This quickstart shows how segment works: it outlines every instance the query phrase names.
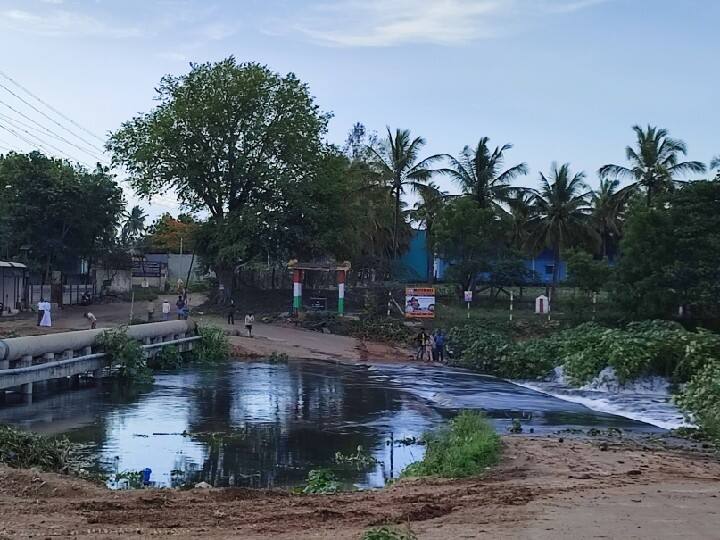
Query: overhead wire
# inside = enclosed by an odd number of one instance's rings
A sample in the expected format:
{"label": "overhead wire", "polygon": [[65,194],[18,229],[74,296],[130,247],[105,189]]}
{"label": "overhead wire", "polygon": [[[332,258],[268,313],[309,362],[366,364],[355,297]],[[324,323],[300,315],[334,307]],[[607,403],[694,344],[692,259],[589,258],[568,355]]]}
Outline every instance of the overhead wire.
{"label": "overhead wire", "polygon": [[20,138],[29,144],[31,144],[35,147],[42,149],[45,153],[50,154],[46,147],[49,147],[67,158],[74,161],[81,161],[75,157],[71,156],[59,148],[24,129],[16,126],[11,126],[25,133],[32,138],[39,142],[34,143],[21,136],[15,131],[0,123],[0,127]]}
{"label": "overhead wire", "polygon": [[2,71],[0,69],[0,76],[1,76],[16,86],[24,91],[29,95],[49,109],[76,127],[104,144],[104,140],[69,117],[36,95],[24,86]]}

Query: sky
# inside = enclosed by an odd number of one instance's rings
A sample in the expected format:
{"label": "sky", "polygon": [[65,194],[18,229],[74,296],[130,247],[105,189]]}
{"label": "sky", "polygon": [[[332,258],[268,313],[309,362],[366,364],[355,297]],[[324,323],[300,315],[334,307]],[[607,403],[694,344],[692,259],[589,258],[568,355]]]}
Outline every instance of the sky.
{"label": "sky", "polygon": [[[631,125],[659,125],[688,144],[689,159],[707,162],[720,152],[719,0],[115,0],[0,0],[0,150],[28,151],[40,138],[49,152],[92,164],[101,156],[102,140],[124,121],[153,107],[154,89],[163,75],[187,73],[190,62],[216,61],[233,54],[239,61],[257,61],[281,73],[293,72],[308,84],[321,109],[333,113],[327,140],[341,145],[355,121],[382,135],[386,127],[409,129],[427,140],[426,154],[457,153],[486,135],[495,144],[513,143],[514,148],[507,153],[507,165],[527,161],[531,173],[515,183],[536,187],[539,171],[547,171],[553,161],[570,162],[573,169],[586,171],[589,185],[597,186],[597,168],[607,163],[624,164],[624,147],[634,141]],[[178,209],[169,194],[145,204],[151,216]],[[60,117],[21,89],[16,82],[65,116]],[[437,181],[446,191],[458,190],[446,178]]]}

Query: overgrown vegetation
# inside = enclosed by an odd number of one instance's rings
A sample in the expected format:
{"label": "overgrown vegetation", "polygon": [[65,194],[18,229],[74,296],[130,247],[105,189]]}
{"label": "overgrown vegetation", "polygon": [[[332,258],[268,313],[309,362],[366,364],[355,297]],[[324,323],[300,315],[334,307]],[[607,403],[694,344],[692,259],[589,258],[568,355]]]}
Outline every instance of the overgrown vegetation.
{"label": "overgrown vegetation", "polygon": [[16,429],[10,426],[0,425],[0,462],[14,468],[37,468],[49,472],[69,472],[75,460],[75,446],[66,438],[52,438]]}
{"label": "overgrown vegetation", "polygon": [[152,382],[152,372],[147,363],[141,344],[135,339],[129,336],[125,327],[106,330],[98,337],[98,344],[107,355],[109,367],[116,369],[117,377],[123,380],[137,382]]}
{"label": "overgrown vegetation", "polygon": [[360,540],[417,540],[416,536],[410,529],[391,526],[383,526],[369,529],[364,532]]}
{"label": "overgrown vegetation", "polygon": [[341,485],[334,473],[328,469],[314,469],[309,471],[306,484],[302,491],[304,494],[331,494],[340,491]]}
{"label": "overgrown vegetation", "polygon": [[199,326],[196,333],[202,338],[195,345],[193,351],[193,356],[196,362],[207,364],[213,364],[228,360],[230,353],[229,342],[225,333],[221,328],[210,326]]}
{"label": "overgrown vegetation", "polygon": [[501,450],[501,439],[485,417],[477,411],[463,411],[451,421],[447,427],[426,435],[426,453],[423,460],[412,464],[403,471],[402,475],[407,477],[424,476],[437,476],[449,478],[456,478],[480,475],[484,473],[486,469],[499,461]]}

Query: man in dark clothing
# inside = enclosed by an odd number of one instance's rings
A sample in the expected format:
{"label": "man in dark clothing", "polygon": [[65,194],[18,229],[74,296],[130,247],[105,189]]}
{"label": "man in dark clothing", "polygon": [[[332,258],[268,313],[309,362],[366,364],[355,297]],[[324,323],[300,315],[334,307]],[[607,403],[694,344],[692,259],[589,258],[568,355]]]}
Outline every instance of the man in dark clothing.
{"label": "man in dark clothing", "polygon": [[234,317],[235,313],[235,304],[233,299],[230,299],[228,308],[227,317],[227,324],[230,325],[235,325],[235,321]]}
{"label": "man in dark clothing", "polygon": [[444,364],[444,354],[445,340],[445,336],[442,331],[438,329],[435,334],[435,342],[436,360]]}
{"label": "man in dark clothing", "polygon": [[428,340],[428,336],[424,328],[422,328],[416,339],[416,342],[418,347],[416,355],[416,360],[420,361],[425,359],[426,349]]}

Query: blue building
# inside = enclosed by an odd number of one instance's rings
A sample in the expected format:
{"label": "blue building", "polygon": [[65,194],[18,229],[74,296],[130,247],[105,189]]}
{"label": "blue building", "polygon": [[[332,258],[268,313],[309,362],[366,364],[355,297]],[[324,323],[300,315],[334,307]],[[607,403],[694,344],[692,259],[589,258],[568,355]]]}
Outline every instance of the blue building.
{"label": "blue building", "polygon": [[[426,232],[422,230],[414,230],[408,251],[401,258],[400,280],[411,282],[425,282],[429,281],[427,265],[428,252],[426,238]],[[552,283],[555,263],[552,250],[545,249],[534,257],[525,260],[525,265],[532,276],[531,283],[547,285]],[[435,280],[443,281],[448,268],[453,264],[449,261],[435,256],[433,268]],[[559,271],[559,282],[567,280],[567,263],[561,259]]]}

